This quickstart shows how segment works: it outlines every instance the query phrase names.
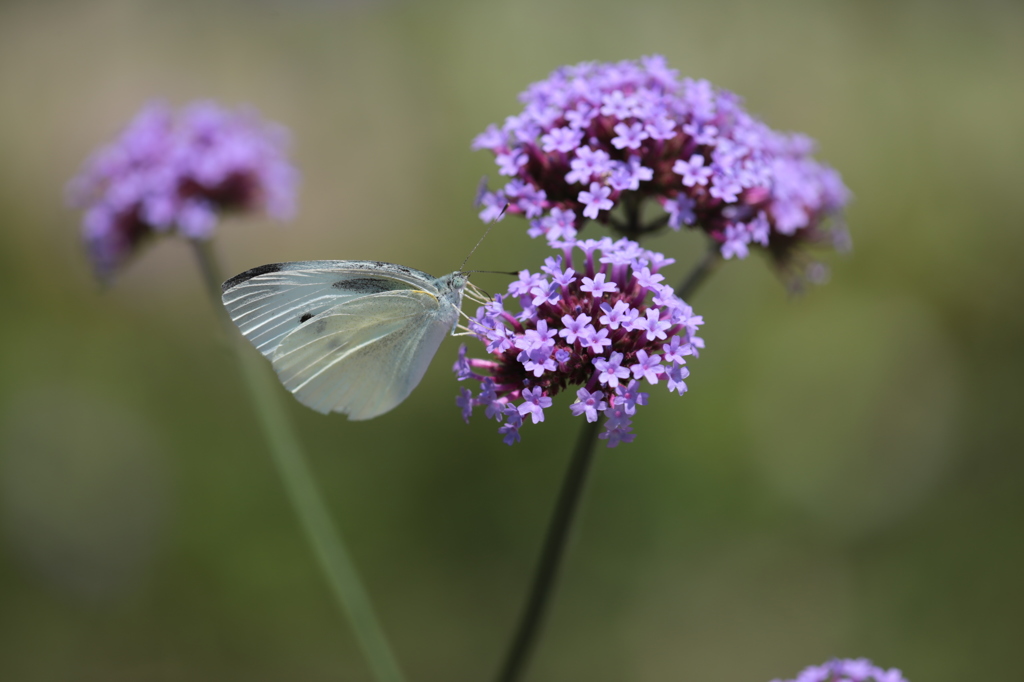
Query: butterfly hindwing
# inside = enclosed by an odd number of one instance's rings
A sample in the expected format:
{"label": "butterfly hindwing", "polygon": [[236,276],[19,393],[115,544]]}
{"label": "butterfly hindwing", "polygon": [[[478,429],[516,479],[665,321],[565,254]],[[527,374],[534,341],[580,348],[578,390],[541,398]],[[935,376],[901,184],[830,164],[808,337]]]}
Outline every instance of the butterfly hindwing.
{"label": "butterfly hindwing", "polygon": [[389,291],[418,290],[428,288],[433,278],[425,273],[402,266],[372,261],[305,261],[265,265],[237,275],[222,285],[222,299],[231,318],[243,333],[266,357],[271,358],[283,338],[324,311],[348,301]]}
{"label": "butterfly hindwing", "polygon": [[422,378],[432,358],[457,317],[457,309],[427,291],[406,289],[379,292],[351,298],[322,312],[286,334],[269,356],[281,381],[303,404],[322,413],[343,412],[354,420],[369,419],[390,410],[407,397]]}

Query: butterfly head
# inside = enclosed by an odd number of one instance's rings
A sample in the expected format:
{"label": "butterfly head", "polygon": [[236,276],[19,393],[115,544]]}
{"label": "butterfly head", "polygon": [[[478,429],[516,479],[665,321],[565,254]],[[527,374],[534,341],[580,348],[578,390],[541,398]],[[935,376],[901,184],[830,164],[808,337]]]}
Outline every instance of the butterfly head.
{"label": "butterfly head", "polygon": [[435,286],[442,295],[446,295],[450,292],[460,291],[467,285],[468,279],[468,274],[461,271],[456,271],[435,279]]}
{"label": "butterfly head", "polygon": [[468,274],[460,271],[455,271],[444,276],[437,278],[434,283],[437,290],[441,297],[456,307],[460,308],[464,291],[468,283]]}

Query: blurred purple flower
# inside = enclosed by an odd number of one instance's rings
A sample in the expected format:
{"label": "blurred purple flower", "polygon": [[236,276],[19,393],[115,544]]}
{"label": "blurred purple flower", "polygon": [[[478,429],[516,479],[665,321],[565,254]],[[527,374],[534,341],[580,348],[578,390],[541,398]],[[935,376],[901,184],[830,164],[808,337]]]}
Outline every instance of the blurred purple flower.
{"label": "blurred purple flower", "polygon": [[[531,218],[530,235],[557,241],[575,236],[589,218],[608,224],[631,239],[665,225],[678,231],[684,224],[704,231],[721,246],[723,256],[744,258],[753,245],[766,249],[784,270],[804,266],[793,257],[801,244],[825,242],[837,248],[847,247],[849,240],[839,216],[850,196],[836,171],[813,160],[814,142],[804,135],[776,132],[744,110],[739,97],[702,80],[680,79],[660,55],[616,63],[588,62],[556,69],[546,80],[531,84],[520,96],[525,108],[499,128],[492,125],[474,140],[473,149],[488,149],[495,154],[501,173],[512,177],[508,186],[485,196],[481,218],[487,222],[496,218],[495,205],[508,203],[507,212]],[[660,204],[666,214],[647,224],[639,224],[640,206],[646,200]],[[611,213],[620,204],[623,215]]]}
{"label": "blurred purple flower", "polygon": [[900,670],[894,668],[885,670],[873,665],[868,659],[836,659],[819,666],[811,666],[805,669],[796,677],[791,680],[775,680],[772,682],[907,682]]}
{"label": "blurred purple flower", "polygon": [[[695,334],[704,321],[661,280],[658,270],[674,261],[624,238],[617,241],[609,239],[551,242],[563,254],[548,258],[538,274],[522,271],[507,291],[479,308],[467,327],[486,347],[491,359],[467,358],[464,345],[453,368],[460,380],[473,379],[482,385],[472,404],[486,407],[486,415],[505,423],[498,429],[508,445],[519,441],[519,430],[528,414],[533,424],[544,421],[544,410],[552,405],[552,396],[572,386],[579,386],[569,411],[594,423],[602,413],[606,418],[605,431],[599,436],[608,440],[610,447],[632,440],[631,419],[638,405],[647,403],[647,394],[640,392],[641,381],[654,385],[665,379],[671,392],[684,393],[687,370],[684,356],[695,355],[704,342]],[[467,415],[469,396],[463,392],[457,402]],[[508,302],[518,302],[519,312],[505,309]],[[576,252],[582,252],[582,258],[572,261]]]}
{"label": "blurred purple flower", "polygon": [[184,108],[177,117],[165,103],[155,102],[144,107],[116,140],[95,152],[68,186],[69,204],[84,210],[83,237],[96,272],[103,279],[109,279],[149,236],[174,230],[190,239],[210,238],[223,211],[262,212],[278,220],[288,220],[294,213],[298,173],[287,159],[288,133],[282,126],[265,122],[252,109],[227,110],[212,102],[196,102]]}

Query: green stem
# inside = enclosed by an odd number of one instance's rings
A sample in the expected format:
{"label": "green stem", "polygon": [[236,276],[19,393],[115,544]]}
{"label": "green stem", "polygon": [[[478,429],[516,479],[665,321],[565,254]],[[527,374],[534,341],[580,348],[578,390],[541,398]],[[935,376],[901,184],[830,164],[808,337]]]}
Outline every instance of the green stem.
{"label": "green stem", "polygon": [[[301,446],[289,421],[285,407],[280,400],[281,394],[279,382],[271,374],[264,360],[238,341],[233,343],[245,384],[286,491],[335,597],[348,620],[378,682],[404,682],[404,677],[374,611],[350,554],[318,491]],[[232,337],[236,336],[236,330],[221,303],[221,275],[210,241],[192,240],[193,245],[207,291],[221,320]]]}
{"label": "green stem", "polygon": [[675,289],[676,295],[684,300],[689,298],[715,269],[721,261],[720,245],[713,240],[709,240],[708,248],[702,258],[684,279]]}
{"label": "green stem", "polygon": [[597,434],[604,421],[603,414],[597,421],[583,423],[548,529],[541,555],[534,573],[529,595],[520,619],[518,628],[498,677],[499,682],[513,682],[521,678],[540,632],[568,543],[572,526],[592,463]]}

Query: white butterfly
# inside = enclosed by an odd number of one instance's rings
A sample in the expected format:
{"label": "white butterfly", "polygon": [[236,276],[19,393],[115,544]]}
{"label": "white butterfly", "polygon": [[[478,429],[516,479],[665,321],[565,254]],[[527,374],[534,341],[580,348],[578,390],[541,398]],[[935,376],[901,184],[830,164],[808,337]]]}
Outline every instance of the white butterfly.
{"label": "white butterfly", "polygon": [[264,265],[244,272],[222,283],[222,300],[230,316],[246,338],[270,361],[283,384],[301,403],[321,413],[342,412],[354,420],[369,419],[389,411],[403,401],[419,383],[447,332],[454,334],[468,280],[465,273],[457,271],[438,278],[404,266],[372,261],[307,261]]}

